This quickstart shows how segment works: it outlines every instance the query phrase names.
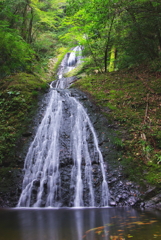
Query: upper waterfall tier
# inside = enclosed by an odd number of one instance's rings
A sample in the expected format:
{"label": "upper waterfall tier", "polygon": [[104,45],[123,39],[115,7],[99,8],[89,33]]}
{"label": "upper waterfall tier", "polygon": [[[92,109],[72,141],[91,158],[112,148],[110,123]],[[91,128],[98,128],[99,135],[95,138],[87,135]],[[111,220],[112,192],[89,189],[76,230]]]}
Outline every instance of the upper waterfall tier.
{"label": "upper waterfall tier", "polygon": [[82,55],[82,50],[80,46],[78,46],[73,49],[72,50],[71,52],[66,54],[63,60],[60,65],[58,72],[58,80],[55,82],[52,83],[55,84],[55,89],[56,88],[63,89],[68,88],[73,81],[74,79],[74,77],[65,78],[64,75],[66,73],[67,73],[72,70],[79,64],[81,63]]}

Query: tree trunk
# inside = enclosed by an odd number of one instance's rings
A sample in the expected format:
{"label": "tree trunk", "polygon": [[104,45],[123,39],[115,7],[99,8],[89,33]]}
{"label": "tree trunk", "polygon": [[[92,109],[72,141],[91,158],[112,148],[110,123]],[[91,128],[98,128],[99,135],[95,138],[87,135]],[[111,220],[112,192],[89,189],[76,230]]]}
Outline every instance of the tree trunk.
{"label": "tree trunk", "polygon": [[109,45],[111,34],[113,24],[115,17],[115,13],[111,21],[110,27],[108,33],[107,41],[105,47],[104,58],[104,62],[105,72],[107,72],[107,59],[108,53]]}
{"label": "tree trunk", "polygon": [[113,72],[115,68],[116,53],[116,48],[114,45],[111,49],[110,61],[109,68],[109,72]]}
{"label": "tree trunk", "polygon": [[22,24],[21,35],[22,37],[26,42],[27,38],[27,14],[28,6],[29,8],[28,2],[27,2],[24,8],[23,16],[23,20]]}
{"label": "tree trunk", "polygon": [[28,35],[28,41],[26,42],[31,43],[32,43],[32,33],[33,19],[34,17],[33,10],[31,7],[31,16],[29,24]]}

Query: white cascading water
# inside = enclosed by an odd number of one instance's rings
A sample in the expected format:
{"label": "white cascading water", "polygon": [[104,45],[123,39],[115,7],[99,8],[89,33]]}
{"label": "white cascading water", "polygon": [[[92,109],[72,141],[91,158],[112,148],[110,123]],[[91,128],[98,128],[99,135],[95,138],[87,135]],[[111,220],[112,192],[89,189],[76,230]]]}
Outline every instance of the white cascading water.
{"label": "white cascading water", "polygon": [[58,81],[51,83],[50,99],[44,116],[26,156],[24,169],[25,173],[21,195],[17,207],[73,207],[99,207],[108,206],[108,188],[104,166],[103,158],[98,145],[97,137],[91,122],[85,110],[79,101],[75,97],[71,96],[71,91],[66,89],[72,82],[72,78],[64,78],[63,74],[74,68],[80,62],[81,48],[76,46],[71,53],[66,55],[60,66],[58,74]]}

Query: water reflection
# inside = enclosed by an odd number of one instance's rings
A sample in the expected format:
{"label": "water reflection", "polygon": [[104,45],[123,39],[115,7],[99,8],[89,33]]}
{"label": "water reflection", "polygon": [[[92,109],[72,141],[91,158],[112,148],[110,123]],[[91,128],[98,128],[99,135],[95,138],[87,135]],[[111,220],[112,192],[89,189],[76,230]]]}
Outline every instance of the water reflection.
{"label": "water reflection", "polygon": [[113,208],[100,208],[96,209],[27,209],[20,209],[0,210],[0,239],[3,240],[70,240],[98,240],[102,239],[106,240],[113,239],[133,239],[142,240],[161,239],[161,212],[154,213],[137,211],[133,209]]}

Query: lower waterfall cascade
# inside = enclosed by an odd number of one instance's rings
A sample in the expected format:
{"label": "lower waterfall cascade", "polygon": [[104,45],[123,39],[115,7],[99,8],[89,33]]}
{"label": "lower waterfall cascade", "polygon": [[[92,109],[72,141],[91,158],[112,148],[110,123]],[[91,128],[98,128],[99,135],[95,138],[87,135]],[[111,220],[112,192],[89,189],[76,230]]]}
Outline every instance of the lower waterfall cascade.
{"label": "lower waterfall cascade", "polygon": [[77,46],[69,53],[65,56],[59,68],[57,80],[51,83],[50,88],[50,93],[49,102],[42,120],[38,128],[34,139],[30,146],[25,159],[24,170],[25,171],[22,190],[17,207],[103,207],[108,206],[109,197],[109,193],[103,158],[99,148],[98,141],[94,128],[86,111],[80,102],[76,98],[72,96],[71,92],[67,89],[73,81],[74,77],[68,78],[63,77],[63,75],[76,67],[81,61],[81,47]]}

